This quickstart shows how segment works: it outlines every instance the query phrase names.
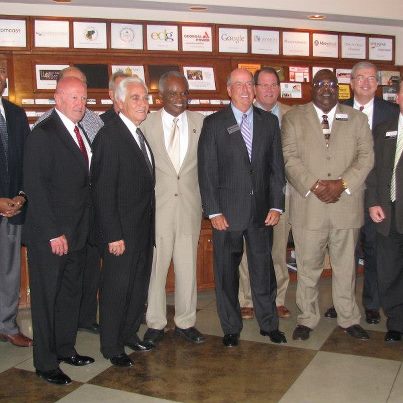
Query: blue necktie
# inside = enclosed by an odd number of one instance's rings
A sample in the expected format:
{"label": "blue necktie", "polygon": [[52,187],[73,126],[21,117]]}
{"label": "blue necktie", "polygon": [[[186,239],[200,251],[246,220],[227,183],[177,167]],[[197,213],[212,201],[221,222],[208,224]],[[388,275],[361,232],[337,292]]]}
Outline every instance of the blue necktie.
{"label": "blue necktie", "polygon": [[243,114],[242,116],[242,120],[240,126],[241,133],[245,143],[248,153],[249,159],[251,162],[252,149],[252,145],[253,137],[247,116],[247,114]]}

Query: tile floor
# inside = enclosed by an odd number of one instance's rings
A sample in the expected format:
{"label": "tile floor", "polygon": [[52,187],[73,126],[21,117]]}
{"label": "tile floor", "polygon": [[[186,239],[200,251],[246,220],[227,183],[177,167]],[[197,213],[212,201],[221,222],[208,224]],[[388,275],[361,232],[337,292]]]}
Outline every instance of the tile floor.
{"label": "tile floor", "polygon": [[[0,402],[23,403],[78,402],[82,403],[149,402],[204,402],[243,403],[266,402],[297,403],[403,403],[403,343],[384,344],[383,338],[386,330],[384,317],[380,325],[368,325],[362,320],[362,326],[368,330],[372,339],[368,341],[358,341],[349,337],[337,327],[335,320],[323,318],[307,342],[293,341],[291,336],[296,322],[295,290],[297,285],[293,282],[289,288],[286,304],[293,314],[291,318],[279,322],[288,339],[288,344],[279,346],[272,343],[260,335],[256,320],[245,321],[240,344],[237,348],[225,348],[222,344],[222,333],[216,311],[214,292],[199,293],[197,328],[207,336],[206,344],[193,345],[173,335],[172,308],[168,308],[170,319],[167,334],[157,349],[147,353],[134,353],[127,351],[135,361],[134,367],[127,369],[114,368],[99,352],[99,340],[97,336],[80,332],[77,339],[77,352],[95,357],[95,364],[81,368],[77,368],[62,364],[62,369],[74,380],[71,385],[63,387],[46,384],[35,375],[32,363],[32,350],[18,348],[6,343],[0,343]],[[320,305],[323,312],[331,301],[331,279],[322,279],[320,285]],[[19,321],[24,332],[31,335],[30,310],[20,311]],[[357,296],[361,295],[362,278],[357,281]],[[143,325],[139,333],[141,337],[146,329]],[[172,303],[174,299],[170,295],[167,302]]]}

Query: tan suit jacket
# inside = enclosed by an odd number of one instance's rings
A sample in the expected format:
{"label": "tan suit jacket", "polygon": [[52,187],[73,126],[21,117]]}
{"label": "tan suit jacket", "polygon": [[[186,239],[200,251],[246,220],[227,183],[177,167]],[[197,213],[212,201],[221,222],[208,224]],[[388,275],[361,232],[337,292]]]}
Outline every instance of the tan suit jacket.
{"label": "tan suit jacket", "polygon": [[[298,226],[311,230],[330,229],[341,229],[358,228],[362,226],[364,218],[363,202],[364,190],[364,182],[374,163],[373,144],[372,134],[369,128],[366,116],[350,107],[338,103],[332,127],[329,144],[327,149],[321,126],[315,109],[312,102],[292,108],[282,119],[282,137],[286,174],[290,187],[290,221],[293,227]],[[307,194],[314,183],[319,179],[328,179],[332,180],[342,178],[346,181],[350,194],[343,193],[338,202],[329,204],[324,203],[311,193]]]}
{"label": "tan suit jacket", "polygon": [[[163,236],[171,233],[175,228],[179,228],[182,234],[192,235],[199,235],[202,215],[201,202],[198,179],[197,164],[197,148],[204,117],[199,113],[186,111],[189,132],[188,149],[178,175],[166,150],[162,123],[161,110],[154,113],[150,113],[147,118],[142,124],[141,128],[154,153],[156,178],[156,236]],[[178,215],[172,213],[179,202]]]}

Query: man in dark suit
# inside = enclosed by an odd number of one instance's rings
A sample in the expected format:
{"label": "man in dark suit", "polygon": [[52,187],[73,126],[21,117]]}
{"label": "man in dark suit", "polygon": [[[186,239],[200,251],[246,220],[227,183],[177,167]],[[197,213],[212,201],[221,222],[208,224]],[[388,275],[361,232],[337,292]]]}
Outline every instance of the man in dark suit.
{"label": "man in dark suit", "polygon": [[21,333],[16,322],[19,298],[20,278],[21,267],[20,263],[21,237],[22,225],[24,221],[24,205],[26,200],[23,191],[22,176],[23,150],[25,140],[30,131],[26,115],[23,109],[1,97],[6,85],[7,70],[5,65],[0,65],[0,341],[8,342],[20,347],[28,347],[32,345],[32,340]]}
{"label": "man in dark suit", "polygon": [[55,94],[56,108],[49,117],[36,126],[26,142],[24,158],[24,189],[29,200],[24,236],[28,249],[30,277],[32,319],[34,338],[34,364],[37,374],[48,382],[58,384],[68,384],[72,380],[59,369],[59,361],[75,366],[82,366],[95,362],[92,358],[76,354],[75,345],[82,288],[82,277],[85,264],[86,245],[89,231],[90,204],[89,165],[91,158],[91,149],[81,130],[76,126],[84,114],[87,97],[86,85],[78,78],[68,77],[58,82]]}
{"label": "man in dark suit", "polygon": [[[354,93],[354,97],[346,101],[345,104],[363,112],[367,115],[370,128],[373,131],[378,124],[390,120],[398,111],[398,106],[375,96],[378,85],[378,80],[377,67],[373,64],[364,60],[354,65],[351,72],[351,82],[350,86]],[[364,256],[364,282],[362,300],[365,311],[366,321],[370,324],[377,324],[380,320],[379,309],[380,305],[378,292],[377,275],[376,240],[376,231],[375,226],[369,215],[368,210],[365,210],[365,221],[360,234],[361,243]],[[326,317],[336,318],[337,314],[332,306],[325,314]]]}
{"label": "man in dark suit", "polygon": [[370,216],[376,227],[378,282],[380,302],[387,318],[387,327],[388,331],[385,336],[385,341],[389,342],[401,340],[403,332],[403,199],[403,162],[401,155],[403,148],[403,85],[400,81],[397,102],[400,107],[400,114],[396,113],[393,118],[377,126],[374,131],[375,143],[374,147],[375,153],[375,165],[367,179],[367,190],[366,199]]}
{"label": "man in dark suit", "polygon": [[254,92],[254,82],[251,73],[243,69],[236,69],[230,74],[227,84],[227,90],[231,100],[231,105],[205,119],[199,141],[198,154],[199,180],[204,214],[210,218],[213,229],[214,265],[218,313],[224,333],[223,343],[227,346],[236,346],[242,329],[242,321],[238,296],[238,269],[243,253],[243,241],[245,237],[248,260],[253,302],[261,334],[270,337],[271,341],[277,343],[287,342],[284,334],[278,330],[278,319],[275,301],[276,297],[276,282],[271,256],[272,226],[277,224],[281,213],[284,208],[284,196],[283,189],[285,185],[284,168],[278,119],[271,114],[253,106]]}
{"label": "man in dark suit", "polygon": [[131,367],[134,363],[125,353],[124,346],[139,351],[147,351],[153,346],[140,341],[137,334],[143,316],[150,276],[154,241],[155,192],[154,162],[151,150],[138,126],[146,118],[149,107],[147,89],[140,78],[130,77],[120,82],[115,93],[117,102],[121,112],[101,129],[94,144],[94,154],[92,162],[92,184],[95,213],[96,238],[102,252],[103,262],[100,291],[100,319],[101,351],[105,358],[109,358],[113,365],[124,367]]}

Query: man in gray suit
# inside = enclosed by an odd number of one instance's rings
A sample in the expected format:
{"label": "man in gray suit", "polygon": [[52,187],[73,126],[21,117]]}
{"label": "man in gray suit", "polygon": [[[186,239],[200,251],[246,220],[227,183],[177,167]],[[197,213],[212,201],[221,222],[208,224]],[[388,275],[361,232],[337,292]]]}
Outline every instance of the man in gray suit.
{"label": "man in gray suit", "polygon": [[295,107],[284,116],[282,124],[282,135],[286,174],[290,187],[290,221],[293,229],[298,271],[297,304],[301,312],[297,320],[298,324],[293,333],[293,339],[307,340],[319,321],[318,290],[317,285],[322,272],[326,250],[328,246],[333,272],[332,292],[338,323],[350,336],[361,339],[369,339],[368,335],[360,325],[360,313],[355,298],[355,263],[354,252],[360,228],[364,219],[363,195],[365,179],[373,165],[373,142],[366,116],[350,107],[338,104],[338,83],[334,74],[330,70],[322,69],[313,78],[312,102]]}
{"label": "man in gray suit", "polygon": [[205,340],[202,334],[195,328],[197,295],[197,251],[202,217],[197,168],[197,146],[204,116],[195,112],[186,111],[189,97],[188,83],[184,75],[172,70],[162,75],[159,82],[159,91],[165,106],[157,112],[150,114],[141,127],[154,153],[156,174],[156,245],[148,295],[148,307],[146,317],[148,328],[143,340],[156,344],[164,335],[164,329],[167,323],[166,312],[166,298],[165,287],[168,270],[171,260],[173,260],[175,275],[175,333],[194,343],[200,343]]}
{"label": "man in gray suit", "polygon": [[253,106],[254,92],[254,83],[252,74],[244,69],[234,69],[227,80],[227,90],[232,102],[229,106],[205,118],[198,148],[199,180],[204,214],[209,217],[213,227],[214,269],[218,312],[224,333],[223,344],[228,347],[237,346],[242,327],[242,321],[238,296],[238,271],[243,252],[243,242],[245,238],[248,258],[253,301],[261,335],[269,337],[272,342],[285,343],[286,339],[283,333],[278,330],[278,319],[275,302],[276,296],[276,281],[271,256],[272,226],[277,224],[284,205],[283,188],[285,184],[283,160],[278,119],[271,114]]}

